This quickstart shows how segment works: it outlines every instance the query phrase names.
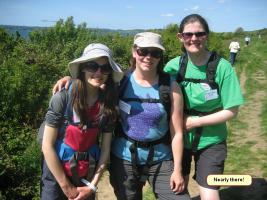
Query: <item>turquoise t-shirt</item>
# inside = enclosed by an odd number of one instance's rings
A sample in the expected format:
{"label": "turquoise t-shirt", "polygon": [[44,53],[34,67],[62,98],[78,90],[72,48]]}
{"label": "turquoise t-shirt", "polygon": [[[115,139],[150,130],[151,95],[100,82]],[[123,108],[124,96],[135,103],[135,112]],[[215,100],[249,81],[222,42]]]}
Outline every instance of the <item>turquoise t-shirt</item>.
{"label": "turquoise t-shirt", "polygon": [[[237,78],[235,71],[229,62],[225,59],[221,58],[216,70],[215,81],[219,87],[219,91],[213,90],[207,84],[203,83],[194,83],[185,81],[180,84],[183,89],[183,93],[185,102],[185,106],[187,110],[193,109],[198,111],[207,112],[211,111],[217,108],[229,109],[229,108],[237,106],[242,105],[244,102],[238,79]],[[226,139],[227,135],[227,131],[226,122],[214,125],[203,127],[202,133],[198,147],[200,149],[204,148],[210,145],[219,143]],[[189,59],[188,62],[185,77],[187,78],[202,79],[206,79],[206,65],[200,66],[195,66]],[[165,67],[164,71],[169,73],[175,77],[179,69],[179,65],[180,57],[176,57],[168,62]],[[191,149],[194,138],[195,128],[189,131],[191,132],[184,134],[184,144],[186,148]]]}
{"label": "turquoise t-shirt", "polygon": [[[121,122],[124,133],[134,140],[141,141],[154,141],[159,139],[163,137],[167,132],[169,127],[169,123],[167,119],[167,114],[164,107],[161,103],[154,103],[144,102],[130,101],[128,102],[123,102],[127,104],[123,109],[120,105]],[[149,99],[147,98],[159,99],[159,87],[157,83],[151,87],[144,87],[138,84],[135,80],[133,74],[131,74],[128,82],[125,88],[122,98],[136,98]],[[123,137],[118,137],[120,138],[115,138],[112,144],[112,153],[118,157],[125,160],[131,161],[131,156],[129,148],[132,143]],[[153,161],[169,160],[172,158],[171,149],[171,145],[159,144],[154,146],[154,154]],[[138,148],[138,164],[145,164],[148,156],[149,148]]]}

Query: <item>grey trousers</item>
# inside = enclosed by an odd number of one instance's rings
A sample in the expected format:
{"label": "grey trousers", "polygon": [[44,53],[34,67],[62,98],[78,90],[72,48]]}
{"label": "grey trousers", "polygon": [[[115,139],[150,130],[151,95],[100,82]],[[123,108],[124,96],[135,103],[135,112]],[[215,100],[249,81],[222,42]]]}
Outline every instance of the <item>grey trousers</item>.
{"label": "grey trousers", "polygon": [[[139,181],[137,177],[133,175],[133,171],[131,162],[120,159],[114,155],[111,155],[111,162],[109,170],[110,174],[110,180],[111,184],[114,188],[115,194],[118,200],[142,200],[142,193],[143,183]],[[152,165],[149,169],[148,176],[148,180],[153,189],[154,194],[158,200],[190,200],[190,198],[187,189],[181,193],[177,195],[170,189],[170,177],[172,173],[173,169],[173,161],[169,160],[165,161]]]}

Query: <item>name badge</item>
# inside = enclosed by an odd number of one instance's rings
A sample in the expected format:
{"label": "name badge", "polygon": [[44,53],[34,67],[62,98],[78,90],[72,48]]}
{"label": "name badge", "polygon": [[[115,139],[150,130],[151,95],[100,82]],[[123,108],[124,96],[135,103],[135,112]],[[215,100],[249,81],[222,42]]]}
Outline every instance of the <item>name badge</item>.
{"label": "name badge", "polygon": [[76,123],[80,123],[80,119],[76,112],[75,111],[73,107],[73,122]]}
{"label": "name badge", "polygon": [[119,100],[119,106],[120,110],[124,111],[125,113],[130,114],[131,107],[132,106],[127,103],[121,100]]}
{"label": "name badge", "polygon": [[206,83],[200,83],[202,87],[205,91],[211,90],[211,87]]}
{"label": "name badge", "polygon": [[219,95],[218,94],[217,89],[213,89],[213,90],[206,91],[205,94],[205,100],[207,101],[215,99],[217,99]]}

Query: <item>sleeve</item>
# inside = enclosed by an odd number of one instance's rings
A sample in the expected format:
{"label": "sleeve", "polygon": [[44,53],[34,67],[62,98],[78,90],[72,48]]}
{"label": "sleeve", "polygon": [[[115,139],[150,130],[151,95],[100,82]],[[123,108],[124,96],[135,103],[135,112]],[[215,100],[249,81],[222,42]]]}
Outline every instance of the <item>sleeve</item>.
{"label": "sleeve", "polygon": [[177,57],[171,60],[165,65],[164,70],[166,72],[173,76],[177,76],[176,75],[179,69],[179,65],[180,57],[181,56]]}
{"label": "sleeve", "polygon": [[117,123],[118,123],[116,119],[114,121],[114,118],[109,116],[104,115],[104,116],[101,117],[100,128],[102,133],[109,132],[113,132],[115,128]]}
{"label": "sleeve", "polygon": [[63,121],[64,119],[64,115],[65,109],[67,105],[67,96],[68,94],[66,90],[61,90],[63,91],[58,92],[54,95],[51,97],[49,105],[48,110],[45,117],[46,121],[45,120],[46,125],[56,128],[58,128]]}
{"label": "sleeve", "polygon": [[232,107],[241,105],[245,102],[244,101],[241,88],[236,73],[234,69],[229,62],[223,59],[220,63],[221,66],[217,66],[219,67],[219,78],[220,92],[222,104],[224,109],[228,109]]}

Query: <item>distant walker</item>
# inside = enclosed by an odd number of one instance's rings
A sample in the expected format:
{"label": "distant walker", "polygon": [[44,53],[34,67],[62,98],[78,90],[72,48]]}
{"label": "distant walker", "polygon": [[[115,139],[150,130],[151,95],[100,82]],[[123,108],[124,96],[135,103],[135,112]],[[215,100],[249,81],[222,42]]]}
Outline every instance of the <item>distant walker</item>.
{"label": "distant walker", "polygon": [[230,52],[230,61],[232,65],[234,65],[238,51],[240,50],[240,46],[238,42],[236,41],[232,41],[229,46]]}
{"label": "distant walker", "polygon": [[250,40],[251,40],[249,36],[246,36],[245,39],[245,45],[248,46],[250,42]]}

